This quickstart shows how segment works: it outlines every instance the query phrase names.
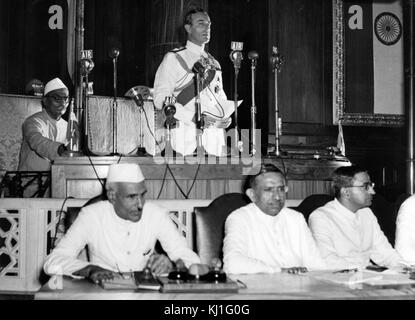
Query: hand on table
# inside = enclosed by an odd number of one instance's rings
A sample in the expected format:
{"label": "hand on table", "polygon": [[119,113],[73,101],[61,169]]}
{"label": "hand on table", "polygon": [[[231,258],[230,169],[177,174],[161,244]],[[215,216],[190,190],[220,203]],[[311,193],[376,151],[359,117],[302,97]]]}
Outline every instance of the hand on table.
{"label": "hand on table", "polygon": [[147,266],[154,274],[159,275],[165,273],[167,273],[171,271],[173,267],[173,265],[169,258],[166,256],[167,255],[154,253],[155,254],[151,255],[147,263]]}
{"label": "hand on table", "polygon": [[114,272],[95,265],[90,265],[88,266],[75,272],[74,273],[75,276],[82,276],[87,278],[94,283],[99,284],[99,283],[109,281],[114,279]]}

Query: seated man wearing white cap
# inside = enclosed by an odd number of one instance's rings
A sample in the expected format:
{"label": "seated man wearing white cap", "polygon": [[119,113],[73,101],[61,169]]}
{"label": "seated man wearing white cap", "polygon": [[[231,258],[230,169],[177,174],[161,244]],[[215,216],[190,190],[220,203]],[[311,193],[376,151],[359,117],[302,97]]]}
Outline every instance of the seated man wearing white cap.
{"label": "seated man wearing white cap", "polygon": [[69,90],[59,78],[55,78],[46,84],[42,101],[43,110],[33,115],[26,119],[23,125],[23,139],[20,153],[18,171],[46,171],[50,170],[51,162],[66,150],[67,138],[67,128],[68,122],[61,118],[66,111],[69,103]]}
{"label": "seated man wearing white cap", "polygon": [[[76,220],[54,250],[46,259],[44,266],[45,272],[50,275],[57,274],[85,277],[96,283],[113,278],[114,273],[121,272],[138,271],[148,267],[156,274],[167,273],[172,267],[172,261],[182,260],[187,267],[194,263],[200,263],[200,258],[188,247],[184,238],[180,234],[168,215],[167,210],[152,203],[145,202],[146,187],[142,173],[137,164],[116,164],[110,166],[106,183],[106,190],[109,201],[101,201],[82,208]],[[79,253],[88,244],[90,263],[77,259]],[[155,253],[154,249],[157,239],[168,256]]]}

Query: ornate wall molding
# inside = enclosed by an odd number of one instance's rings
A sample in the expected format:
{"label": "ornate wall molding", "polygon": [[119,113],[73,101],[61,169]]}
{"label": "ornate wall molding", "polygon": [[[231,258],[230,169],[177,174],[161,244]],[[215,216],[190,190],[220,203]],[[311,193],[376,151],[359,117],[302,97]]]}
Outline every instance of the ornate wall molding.
{"label": "ornate wall molding", "polygon": [[345,49],[344,28],[343,0],[333,0],[332,5],[333,3],[333,123],[338,124],[340,120],[343,125],[358,126],[374,126],[397,127],[405,126],[405,116],[403,115],[360,113],[346,113],[345,92]]}

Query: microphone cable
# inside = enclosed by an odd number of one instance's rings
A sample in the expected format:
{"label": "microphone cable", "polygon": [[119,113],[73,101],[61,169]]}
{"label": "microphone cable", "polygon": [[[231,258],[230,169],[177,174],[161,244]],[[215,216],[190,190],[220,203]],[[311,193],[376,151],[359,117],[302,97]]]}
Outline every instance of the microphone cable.
{"label": "microphone cable", "polygon": [[162,191],[163,190],[166,179],[167,171],[168,169],[166,165],[166,167],[164,173],[161,187],[159,193],[157,197],[157,199],[160,199]]}
{"label": "microphone cable", "polygon": [[93,163],[90,155],[88,153],[87,156],[91,165],[96,176],[103,189],[103,193],[105,191],[105,187],[104,184],[100,178]]}
{"label": "microphone cable", "polygon": [[[180,186],[177,181],[168,163],[166,163],[166,170],[164,178],[163,177],[162,187],[163,189],[165,183],[167,170],[169,171],[177,187],[182,195],[185,199],[188,199],[188,197],[181,187]],[[157,145],[160,150],[161,150],[161,147],[155,136],[155,135],[150,126],[146,110],[143,107],[144,114],[146,121],[147,126],[150,133]],[[162,189],[161,189],[159,194],[161,194]]]}
{"label": "microphone cable", "polygon": [[199,161],[199,163],[196,171],[196,173],[194,177],[193,181],[188,191],[186,199],[188,199],[191,192],[195,184],[201,165]]}
{"label": "microphone cable", "polygon": [[[72,199],[75,197],[70,196],[68,197],[66,197],[63,202],[61,208],[59,212],[59,215],[58,220],[55,226],[55,232],[51,245],[51,249],[52,251],[55,247],[55,244],[57,236],[57,235],[62,218],[63,209],[68,199]],[[67,214],[66,210],[65,213],[66,214]],[[66,233],[66,230],[65,231]]]}

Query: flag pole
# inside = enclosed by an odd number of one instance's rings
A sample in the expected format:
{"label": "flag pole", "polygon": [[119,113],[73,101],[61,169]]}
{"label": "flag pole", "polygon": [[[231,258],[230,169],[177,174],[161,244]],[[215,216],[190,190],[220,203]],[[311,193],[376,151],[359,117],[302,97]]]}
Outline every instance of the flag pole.
{"label": "flag pole", "polygon": [[408,129],[408,133],[407,168],[407,178],[406,189],[407,193],[412,194],[414,193],[414,119],[414,76],[413,47],[414,27],[413,22],[414,16],[413,12],[414,8],[414,0],[407,0],[408,10],[406,10],[408,19],[407,24],[406,40],[405,43],[407,47],[408,57],[407,55],[406,81],[406,103],[407,107],[406,110]]}

